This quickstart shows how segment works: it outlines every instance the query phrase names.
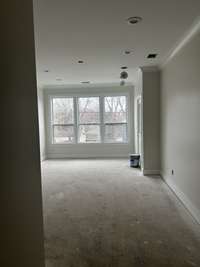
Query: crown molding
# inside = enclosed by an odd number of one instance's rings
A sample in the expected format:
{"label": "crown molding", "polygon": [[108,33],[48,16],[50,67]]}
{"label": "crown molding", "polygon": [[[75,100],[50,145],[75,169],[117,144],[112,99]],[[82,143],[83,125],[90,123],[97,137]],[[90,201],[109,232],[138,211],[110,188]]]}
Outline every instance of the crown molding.
{"label": "crown molding", "polygon": [[168,63],[173,59],[178,52],[195,37],[200,31],[200,17],[198,17],[193,23],[191,27],[185,33],[182,37],[175,45],[170,51],[165,59],[160,65],[159,67],[162,69]]}

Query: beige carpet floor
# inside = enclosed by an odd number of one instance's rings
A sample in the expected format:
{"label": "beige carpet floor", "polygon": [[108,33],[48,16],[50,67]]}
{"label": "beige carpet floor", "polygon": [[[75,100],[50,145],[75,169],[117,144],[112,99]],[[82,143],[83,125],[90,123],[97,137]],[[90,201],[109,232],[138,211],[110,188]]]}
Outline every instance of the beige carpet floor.
{"label": "beige carpet floor", "polygon": [[160,178],[142,177],[138,171],[129,167],[128,160],[50,160],[42,162],[43,184],[43,198],[46,260],[46,267],[138,267],[142,266],[149,267],[200,267],[200,236],[199,227],[187,211]]}

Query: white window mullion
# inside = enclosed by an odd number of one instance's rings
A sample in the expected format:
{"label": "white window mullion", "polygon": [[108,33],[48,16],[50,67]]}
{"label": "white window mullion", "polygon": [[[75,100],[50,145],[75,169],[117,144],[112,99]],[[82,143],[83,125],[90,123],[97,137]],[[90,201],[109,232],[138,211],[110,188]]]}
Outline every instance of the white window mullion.
{"label": "white window mullion", "polygon": [[78,112],[77,101],[77,97],[75,97],[73,98],[74,104],[74,127],[75,141],[76,145],[78,142]]}
{"label": "white window mullion", "polygon": [[50,116],[51,124],[50,139],[51,144],[55,143],[54,142],[54,122],[52,121],[54,121],[53,106],[53,98],[50,98],[50,114],[51,112]]}
{"label": "white window mullion", "polygon": [[100,129],[101,143],[104,143],[105,127],[104,126],[104,97],[102,96],[101,95],[99,99],[100,101]]}

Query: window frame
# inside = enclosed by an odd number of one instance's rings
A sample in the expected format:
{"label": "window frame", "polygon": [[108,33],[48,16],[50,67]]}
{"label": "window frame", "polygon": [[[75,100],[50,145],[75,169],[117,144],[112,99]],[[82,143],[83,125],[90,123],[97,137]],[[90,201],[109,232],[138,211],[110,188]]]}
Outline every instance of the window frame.
{"label": "window frame", "polygon": [[[50,133],[49,131],[50,144],[53,146],[57,146],[84,145],[103,145],[101,144],[108,145],[126,145],[130,143],[131,139],[130,126],[131,128],[130,113],[130,93],[126,91],[124,92],[116,92],[90,93],[69,93],[53,94],[49,94],[48,100],[50,105],[49,118],[50,124],[49,122],[50,128],[49,127]],[[126,123],[119,123],[120,125],[122,124],[126,124],[127,130],[127,137],[126,142],[105,142],[105,127],[106,123],[104,123],[104,111],[105,113],[104,98],[107,97],[116,97],[119,96],[125,96],[126,98],[126,103],[127,107],[126,111],[126,119],[127,119]],[[78,126],[79,128],[78,115],[78,98],[85,98],[89,97],[99,97],[99,113],[100,121],[101,122],[95,124],[101,126],[100,127],[100,142],[88,143],[79,142],[78,131],[79,131]],[[52,127],[52,120],[53,110],[52,105],[54,97],[55,98],[73,98],[74,108],[74,124],[68,126],[74,126],[74,142],[72,143],[54,143],[53,140],[54,139]],[[96,123],[91,123],[91,125],[96,125],[94,124]]]}

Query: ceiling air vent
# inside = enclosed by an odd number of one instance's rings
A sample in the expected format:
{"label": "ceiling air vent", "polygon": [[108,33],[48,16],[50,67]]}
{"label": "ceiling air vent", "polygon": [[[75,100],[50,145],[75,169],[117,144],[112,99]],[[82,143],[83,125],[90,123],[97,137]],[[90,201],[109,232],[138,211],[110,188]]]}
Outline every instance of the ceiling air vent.
{"label": "ceiling air vent", "polygon": [[147,58],[150,59],[154,59],[158,56],[157,55],[156,53],[152,53],[148,55]]}

